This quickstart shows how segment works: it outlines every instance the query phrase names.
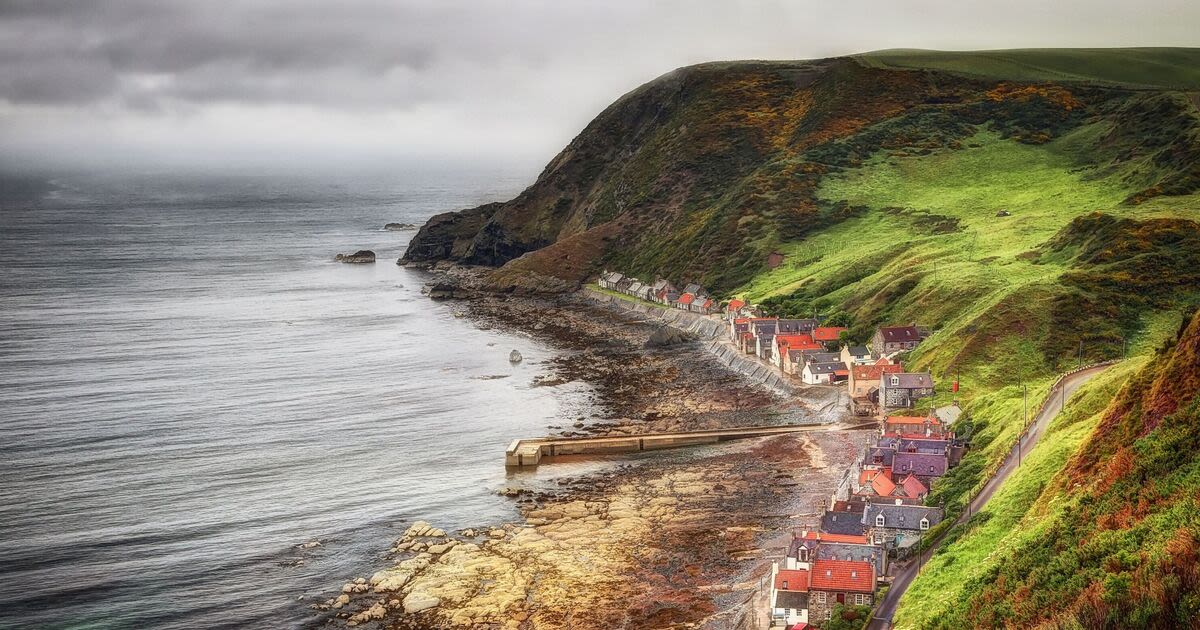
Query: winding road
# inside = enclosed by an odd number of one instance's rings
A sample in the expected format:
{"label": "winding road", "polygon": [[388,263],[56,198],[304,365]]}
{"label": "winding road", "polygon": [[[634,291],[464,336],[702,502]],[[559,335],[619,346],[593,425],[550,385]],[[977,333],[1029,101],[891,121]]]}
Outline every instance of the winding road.
{"label": "winding road", "polygon": [[[1028,453],[1037,444],[1050,422],[1062,411],[1066,400],[1070,398],[1079,387],[1111,365],[1100,365],[1077,372],[1066,377],[1059,388],[1052,389],[1047,398],[1054,402],[1046,405],[1035,418],[1030,429],[1021,440],[1019,447],[1020,453]],[[899,568],[887,593],[875,612],[875,616],[868,626],[868,630],[887,630],[891,627],[892,619],[900,599],[918,573],[923,560],[932,555],[942,543],[940,538],[917,560],[910,560]],[[955,524],[966,522],[970,515],[978,513],[987,503],[995,492],[1019,465],[1018,449],[1015,444],[1013,451],[980,492],[969,504],[969,509],[961,515]]]}

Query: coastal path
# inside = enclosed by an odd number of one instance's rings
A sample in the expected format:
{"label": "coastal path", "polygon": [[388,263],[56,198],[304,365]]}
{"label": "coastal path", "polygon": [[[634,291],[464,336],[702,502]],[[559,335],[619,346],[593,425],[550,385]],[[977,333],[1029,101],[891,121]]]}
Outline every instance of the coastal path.
{"label": "coastal path", "polygon": [[[1044,404],[1027,431],[1023,433],[1002,465],[980,491],[968,504],[968,509],[955,521],[956,526],[969,520],[970,516],[982,510],[995,492],[1019,466],[1022,452],[1028,452],[1035,447],[1049,424],[1065,407],[1065,402],[1081,385],[1111,365],[1107,363],[1083,369],[1064,376],[1056,387],[1052,388]],[[916,560],[910,560],[898,570],[884,598],[875,609],[873,618],[868,626],[868,630],[888,630],[900,599],[920,571],[925,559],[931,556],[942,544],[941,537],[925,551],[921,552]]]}

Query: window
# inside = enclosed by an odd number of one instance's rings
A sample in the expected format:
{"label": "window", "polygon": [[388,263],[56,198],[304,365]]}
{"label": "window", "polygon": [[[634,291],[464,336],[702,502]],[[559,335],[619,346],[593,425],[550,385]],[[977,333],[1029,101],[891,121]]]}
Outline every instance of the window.
{"label": "window", "polygon": [[927,518],[923,518],[920,522],[920,529],[923,530],[928,530],[929,528],[929,521]]}
{"label": "window", "polygon": [[800,546],[798,554],[798,559],[803,562],[806,562],[808,559],[809,551],[805,546]]}
{"label": "window", "polygon": [[932,473],[934,473],[935,467],[931,465],[929,468],[929,472]]}
{"label": "window", "polygon": [[787,590],[788,588],[788,582],[787,580],[783,580],[782,583],[782,590]]}
{"label": "window", "polygon": [[817,594],[817,599],[818,603],[822,604],[826,604],[826,592],[820,590]]}
{"label": "window", "polygon": [[858,605],[863,605],[864,603],[864,596],[861,594],[856,594],[855,597],[855,604]]}
{"label": "window", "polygon": [[875,520],[875,525],[878,527],[883,527],[885,524],[885,518],[883,514],[878,514]]}
{"label": "window", "polygon": [[832,616],[832,609],[827,609],[825,612],[825,618],[826,620],[830,620]]}
{"label": "window", "polygon": [[894,387],[899,385],[899,381],[900,379],[896,376],[892,376],[891,379],[891,383]]}

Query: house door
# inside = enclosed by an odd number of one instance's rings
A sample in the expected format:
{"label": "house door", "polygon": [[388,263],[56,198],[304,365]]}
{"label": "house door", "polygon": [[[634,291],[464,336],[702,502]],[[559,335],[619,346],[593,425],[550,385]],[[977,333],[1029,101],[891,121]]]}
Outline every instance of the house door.
{"label": "house door", "polygon": [[838,593],[836,599],[838,604],[844,604],[845,602],[845,594],[843,593]]}

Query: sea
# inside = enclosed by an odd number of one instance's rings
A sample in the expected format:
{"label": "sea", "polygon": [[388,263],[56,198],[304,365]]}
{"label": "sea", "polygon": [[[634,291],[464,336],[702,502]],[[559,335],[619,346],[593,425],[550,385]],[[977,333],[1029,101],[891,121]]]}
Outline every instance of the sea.
{"label": "sea", "polygon": [[[420,293],[427,275],[395,265],[416,230],[384,231],[385,222],[419,224],[434,213],[510,198],[531,182],[536,170],[516,168],[416,166],[372,174],[119,173],[4,176],[0,181],[0,628],[299,628],[320,626],[324,619],[309,606],[335,596],[345,581],[386,565],[386,548],[416,519],[448,530],[513,521],[518,516],[512,501],[496,495],[517,474],[503,468],[503,449],[512,438],[545,434],[548,427],[589,412],[588,386],[533,387],[556,351],[535,339],[471,322],[454,303],[432,302]],[[334,255],[362,249],[376,251],[376,264],[355,265],[333,262]],[[515,348],[525,360],[509,362]]]}

